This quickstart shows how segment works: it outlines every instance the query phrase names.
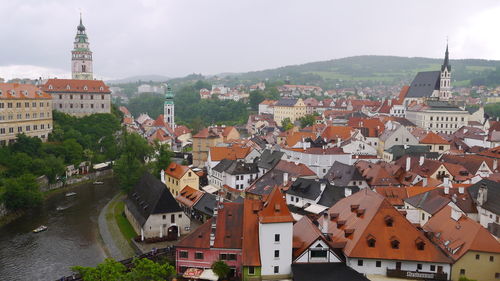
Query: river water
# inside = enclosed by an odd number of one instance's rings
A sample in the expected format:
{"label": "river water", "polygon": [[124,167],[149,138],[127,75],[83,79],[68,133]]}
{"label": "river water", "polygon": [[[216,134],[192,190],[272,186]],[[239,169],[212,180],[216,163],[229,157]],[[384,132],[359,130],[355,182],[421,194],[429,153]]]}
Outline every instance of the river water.
{"label": "river water", "polygon": [[[29,280],[55,280],[65,275],[71,275],[70,267],[75,265],[94,266],[99,263],[106,257],[100,243],[97,222],[99,213],[102,208],[118,191],[117,184],[108,178],[103,185],[84,184],[54,195],[47,200],[42,207],[29,212],[11,223],[0,228],[0,281]],[[47,225],[49,230],[36,234],[31,231],[41,225]],[[67,197],[66,192],[76,192],[75,196]],[[64,210],[57,210],[58,206]]]}

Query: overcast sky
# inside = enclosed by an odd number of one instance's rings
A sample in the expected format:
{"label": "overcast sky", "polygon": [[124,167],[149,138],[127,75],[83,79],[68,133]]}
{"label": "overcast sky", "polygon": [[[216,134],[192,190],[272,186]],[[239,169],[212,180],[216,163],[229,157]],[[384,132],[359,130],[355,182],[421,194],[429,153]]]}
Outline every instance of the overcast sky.
{"label": "overcast sky", "polygon": [[157,0],[87,0],[83,1],[61,0],[0,0],[0,33],[2,37],[0,53],[0,77],[64,77],[70,74],[70,54],[81,10],[94,57],[94,75],[98,78],[121,78],[134,75],[157,74],[176,77],[192,73],[213,74],[225,72],[242,72],[357,55],[379,55],[416,56],[442,58],[447,36],[449,37],[451,59],[467,58],[500,59],[500,1],[440,0],[352,0],[348,1],[326,0],[305,0],[301,1],[283,0],[179,0],[175,1]]}

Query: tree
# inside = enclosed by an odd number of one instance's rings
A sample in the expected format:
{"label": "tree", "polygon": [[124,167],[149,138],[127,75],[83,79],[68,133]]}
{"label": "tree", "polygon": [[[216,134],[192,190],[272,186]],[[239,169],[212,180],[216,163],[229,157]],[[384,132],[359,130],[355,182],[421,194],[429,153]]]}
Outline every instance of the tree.
{"label": "tree", "polygon": [[38,185],[34,176],[30,174],[25,174],[17,178],[9,178],[4,181],[5,188],[5,192],[3,196],[6,207],[11,210],[15,210],[32,208],[38,206],[42,203],[42,195],[39,190]]}
{"label": "tree", "polygon": [[281,125],[284,130],[287,131],[290,129],[292,129],[294,126],[290,119],[291,118],[285,118],[284,120],[283,118]]}
{"label": "tree", "polygon": [[38,137],[30,137],[22,133],[23,134],[19,134],[16,136],[16,140],[12,146],[12,151],[17,152],[23,152],[31,156],[31,157],[38,156],[41,146],[42,142],[41,141]]}
{"label": "tree", "polygon": [[155,149],[156,153],[155,156],[154,169],[153,174],[157,177],[159,177],[161,170],[165,169],[170,165],[171,161],[171,157],[173,156],[173,152],[170,149],[169,145],[165,144],[161,144],[156,143],[156,147]]}
{"label": "tree", "polygon": [[126,272],[127,268],[123,264],[112,259],[105,259],[105,261],[96,267],[91,267],[75,266],[70,269],[73,271],[79,273],[84,281],[96,281],[119,280],[125,280]]}
{"label": "tree", "polygon": [[306,115],[300,118],[299,120],[301,124],[301,127],[304,128],[310,126],[312,126],[315,122],[315,116],[311,114],[310,115]]}
{"label": "tree", "polygon": [[468,278],[464,276],[461,276],[459,279],[459,281],[476,281],[478,280]]}
{"label": "tree", "polygon": [[142,258],[144,259],[133,259],[133,267],[127,275],[126,280],[134,281],[139,280],[151,280],[160,281],[167,280],[176,274],[175,268],[171,265],[167,263],[163,264],[157,263],[152,261],[148,259]]}
{"label": "tree", "polygon": [[220,260],[214,262],[211,267],[214,273],[218,275],[219,279],[226,278],[228,275],[230,271],[230,268],[224,261]]}
{"label": "tree", "polygon": [[65,168],[64,161],[60,158],[58,158],[53,155],[49,155],[43,159],[45,164],[44,173],[47,177],[49,181],[49,183],[54,183],[56,180],[57,176],[64,174],[65,170]]}
{"label": "tree", "polygon": [[121,139],[121,157],[115,162],[114,169],[123,190],[126,191],[130,190],[144,172],[146,170],[145,161],[152,153],[152,147],[148,144],[146,140],[136,133],[131,134],[124,130],[123,129]]}
{"label": "tree", "polygon": [[12,177],[18,177],[25,173],[29,172],[31,170],[33,162],[33,158],[31,157],[27,154],[23,152],[18,152],[20,153],[15,153],[10,157],[8,165],[9,165],[8,174]]}
{"label": "tree", "polygon": [[82,161],[83,157],[83,147],[74,139],[68,139],[63,142],[63,146],[65,151],[65,159],[66,163],[74,164],[78,164]]}
{"label": "tree", "polygon": [[255,90],[251,92],[250,93],[249,98],[249,102],[252,109],[254,110],[258,110],[258,107],[261,102],[265,100],[265,98],[264,93],[260,90]]}

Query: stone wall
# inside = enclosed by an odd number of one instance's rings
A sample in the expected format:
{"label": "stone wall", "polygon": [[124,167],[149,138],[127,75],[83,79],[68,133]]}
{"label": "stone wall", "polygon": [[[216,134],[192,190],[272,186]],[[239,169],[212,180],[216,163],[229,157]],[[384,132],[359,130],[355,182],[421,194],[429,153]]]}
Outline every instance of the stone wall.
{"label": "stone wall", "polygon": [[75,177],[67,179],[65,183],[61,182],[58,182],[53,184],[49,184],[48,181],[42,180],[44,179],[39,180],[39,186],[41,191],[44,192],[60,188],[64,186],[72,185],[75,184],[86,181],[92,181],[97,180],[103,177],[109,176],[113,174],[113,172],[110,168],[110,170],[98,171],[91,173],[86,174],[84,175],[80,175],[80,177]]}

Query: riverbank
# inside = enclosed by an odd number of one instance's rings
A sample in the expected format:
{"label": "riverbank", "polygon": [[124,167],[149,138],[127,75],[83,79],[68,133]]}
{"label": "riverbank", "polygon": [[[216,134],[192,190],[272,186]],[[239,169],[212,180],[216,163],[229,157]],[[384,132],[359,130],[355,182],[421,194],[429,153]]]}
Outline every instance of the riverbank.
{"label": "riverbank", "polygon": [[[110,200],[102,209],[99,214],[98,220],[98,224],[100,237],[100,241],[107,257],[117,260],[122,260],[130,257],[136,254],[135,250],[132,248],[131,243],[125,236],[119,226],[117,220],[117,216],[121,216],[120,210],[119,205],[126,195],[119,193]],[[128,228],[127,226],[122,224],[122,229]]]}

